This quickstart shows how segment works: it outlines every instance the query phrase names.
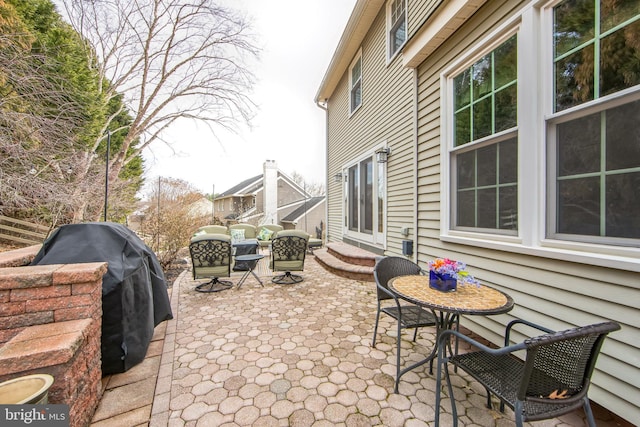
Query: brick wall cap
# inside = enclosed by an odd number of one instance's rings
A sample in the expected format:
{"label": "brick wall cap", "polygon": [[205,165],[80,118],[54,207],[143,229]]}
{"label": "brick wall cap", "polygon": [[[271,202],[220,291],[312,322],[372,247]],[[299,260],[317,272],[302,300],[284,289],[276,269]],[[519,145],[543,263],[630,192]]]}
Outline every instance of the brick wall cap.
{"label": "brick wall cap", "polygon": [[47,337],[53,337],[83,330],[89,327],[93,319],[88,318],[86,319],[82,319],[65,321],[38,325],[28,327],[12,338],[11,342],[27,341]]}
{"label": "brick wall cap", "polygon": [[53,274],[61,265],[46,265],[30,266],[14,267],[0,268],[0,290],[25,288],[46,286],[50,286],[53,279]]}
{"label": "brick wall cap", "polygon": [[8,251],[0,252],[0,268],[9,267],[15,267],[28,265],[35,257],[40,249],[42,245],[35,245],[27,247]]}
{"label": "brick wall cap", "polygon": [[89,263],[85,263],[67,264],[63,265],[58,269],[53,272],[53,285],[81,283],[94,282],[101,278],[107,271],[108,264],[105,262],[91,262]]}

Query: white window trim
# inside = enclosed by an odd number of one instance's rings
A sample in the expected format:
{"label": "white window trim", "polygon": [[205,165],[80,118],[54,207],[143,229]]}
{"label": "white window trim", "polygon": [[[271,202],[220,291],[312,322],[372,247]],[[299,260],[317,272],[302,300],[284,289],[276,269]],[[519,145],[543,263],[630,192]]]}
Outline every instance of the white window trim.
{"label": "white window trim", "polygon": [[[364,63],[362,60],[362,49],[361,47],[349,66],[348,71],[349,77],[348,100],[349,118],[353,115],[362,107],[364,99],[364,86],[363,82],[364,68]],[[352,74],[352,70],[358,61],[360,59],[360,85],[361,97],[360,104],[356,108],[352,110],[352,91],[353,87]]]}
{"label": "white window trim", "polygon": [[406,44],[408,40],[408,7],[407,0],[402,0],[404,4],[405,33],[405,39],[395,52],[391,53],[391,30],[393,26],[392,18],[392,14],[391,10],[394,0],[388,0],[386,4],[386,27],[385,31],[386,45],[386,50],[387,66],[399,55],[403,48]]}
{"label": "white window trim", "polygon": [[[441,179],[441,194],[445,195],[441,200],[440,223],[440,237],[442,241],[567,261],[640,272],[640,248],[584,243],[546,238],[547,215],[546,204],[547,167],[545,105],[551,105],[549,91],[541,89],[551,87],[551,65],[548,60],[551,56],[550,36],[545,29],[550,27],[551,9],[558,1],[554,0],[543,5],[527,4],[511,18],[473,45],[479,47],[461,55],[440,74],[440,94],[442,117],[441,132],[440,177],[449,177],[451,172],[449,157],[453,142],[452,103],[452,76],[473,64],[478,58],[494,49],[509,36],[518,33],[518,155],[519,162],[518,179],[518,236],[452,230],[450,217],[451,203],[451,188],[449,179]],[[537,67],[531,67],[531,57],[522,52],[538,52],[542,60],[536,61]]]}
{"label": "white window trim", "polygon": [[[381,148],[387,148],[386,140],[358,156],[353,158],[350,162],[344,164],[341,169],[343,178],[342,189],[342,209],[343,213],[342,218],[342,230],[343,236],[374,246],[387,250],[387,230],[388,214],[384,215],[383,233],[379,233],[375,225],[371,234],[357,232],[350,230],[348,224],[343,221],[349,213],[347,206],[348,198],[348,181],[343,177],[348,177],[348,169],[371,157],[374,163],[374,200],[377,200],[377,189],[378,169],[378,164],[376,161],[375,151]],[[385,163],[383,174],[384,174],[385,194],[384,206],[385,212],[388,212],[388,184],[387,175],[388,169]],[[373,216],[374,222],[377,221],[378,214],[377,203],[373,203]]]}

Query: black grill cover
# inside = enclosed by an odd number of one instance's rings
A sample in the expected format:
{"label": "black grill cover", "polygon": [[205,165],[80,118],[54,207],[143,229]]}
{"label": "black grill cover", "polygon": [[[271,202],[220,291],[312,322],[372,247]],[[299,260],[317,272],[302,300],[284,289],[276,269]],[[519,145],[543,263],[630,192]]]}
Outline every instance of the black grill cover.
{"label": "black grill cover", "polygon": [[65,225],[56,230],[44,243],[31,265],[59,264],[93,262],[108,262],[108,269],[103,278],[102,299],[103,314],[101,347],[103,375],[123,372],[139,363],[144,359],[156,325],[162,322],[173,318],[163,271],[153,251],[132,231],[121,224],[102,222]]}

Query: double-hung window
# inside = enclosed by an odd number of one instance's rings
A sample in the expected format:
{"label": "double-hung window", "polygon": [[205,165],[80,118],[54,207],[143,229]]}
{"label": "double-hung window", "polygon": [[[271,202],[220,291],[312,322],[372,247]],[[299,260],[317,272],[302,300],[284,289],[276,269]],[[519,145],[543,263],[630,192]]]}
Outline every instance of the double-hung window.
{"label": "double-hung window", "polygon": [[388,39],[389,58],[392,58],[398,51],[406,41],[406,13],[405,0],[390,0],[387,5]]}
{"label": "double-hung window", "polygon": [[640,9],[638,2],[567,1],[555,5],[552,10],[553,24],[552,34],[553,88],[546,124],[547,136],[547,165],[548,199],[547,238],[595,243],[636,246],[640,243],[640,141]]}
{"label": "double-hung window", "polygon": [[349,71],[350,93],[350,114],[354,113],[362,104],[362,57],[361,52],[354,60],[351,65]]}
{"label": "double-hung window", "polygon": [[452,171],[452,196],[451,223],[454,229],[460,230],[490,232],[504,234],[516,234],[518,225],[518,160],[517,104],[517,35],[512,35],[499,46],[453,76],[453,142],[449,152]]}

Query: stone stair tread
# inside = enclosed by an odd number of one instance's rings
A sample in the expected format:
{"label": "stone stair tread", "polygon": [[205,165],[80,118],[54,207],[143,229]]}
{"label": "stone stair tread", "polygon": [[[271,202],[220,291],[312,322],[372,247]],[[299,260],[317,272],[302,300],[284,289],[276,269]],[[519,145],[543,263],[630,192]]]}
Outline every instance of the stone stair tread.
{"label": "stone stair tread", "polygon": [[342,256],[355,259],[372,260],[375,265],[375,260],[378,255],[361,248],[356,247],[342,242],[332,242],[326,244],[327,248],[332,251],[337,253]]}
{"label": "stone stair tread", "polygon": [[353,272],[358,273],[368,273],[373,274],[374,267],[352,264],[343,261],[338,258],[331,255],[326,248],[314,250],[314,255],[318,258],[324,263],[330,266],[330,267],[345,271]]}

